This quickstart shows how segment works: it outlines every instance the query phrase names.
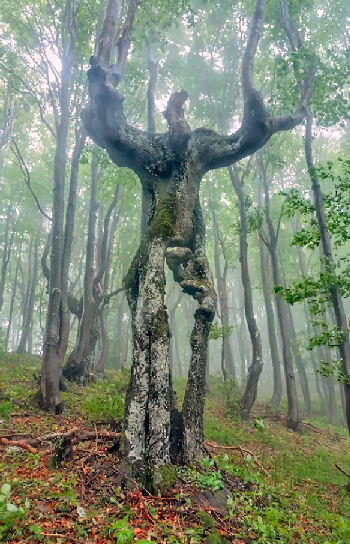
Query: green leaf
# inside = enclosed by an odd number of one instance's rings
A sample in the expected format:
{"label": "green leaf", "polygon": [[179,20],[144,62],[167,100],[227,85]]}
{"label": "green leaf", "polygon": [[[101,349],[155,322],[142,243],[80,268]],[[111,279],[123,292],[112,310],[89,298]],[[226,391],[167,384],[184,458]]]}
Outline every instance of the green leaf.
{"label": "green leaf", "polygon": [[5,497],[9,497],[10,496],[11,488],[10,484],[6,483],[4,483],[1,488],[1,492]]}

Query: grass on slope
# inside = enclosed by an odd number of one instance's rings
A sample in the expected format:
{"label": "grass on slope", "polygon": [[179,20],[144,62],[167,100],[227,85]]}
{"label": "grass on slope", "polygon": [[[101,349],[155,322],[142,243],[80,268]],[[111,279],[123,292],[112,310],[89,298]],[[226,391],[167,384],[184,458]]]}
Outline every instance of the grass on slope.
{"label": "grass on slope", "polygon": [[[34,453],[9,445],[0,445],[0,541],[16,543],[109,543],[154,542],[176,544],[217,544],[231,542],[238,544],[279,544],[296,543],[321,544],[350,544],[350,501],[346,486],[348,479],[336,467],[336,463],[350,474],[349,438],[330,427],[318,430],[304,425],[302,433],[292,433],[262,407],[257,405],[251,423],[244,423],[227,415],[227,408],[215,386],[207,401],[205,416],[205,433],[210,455],[200,465],[179,469],[177,482],[164,497],[154,497],[132,485],[122,490],[118,484],[118,467],[115,457],[107,452],[107,443],[99,439],[103,430],[108,431],[122,415],[127,373],[114,373],[109,380],[83,388],[72,386],[65,396],[67,409],[63,416],[44,415],[35,404],[36,382],[33,375],[39,368],[38,359],[27,356],[5,355],[0,358],[0,436],[8,440],[28,440],[48,433],[66,431],[74,427],[96,432],[96,440],[78,443],[74,448],[74,458],[59,467],[52,467],[50,444],[46,443]],[[203,502],[204,490],[220,501],[217,508]],[[179,398],[183,395],[183,382],[178,380]],[[230,497],[225,497],[226,482],[230,483]]]}

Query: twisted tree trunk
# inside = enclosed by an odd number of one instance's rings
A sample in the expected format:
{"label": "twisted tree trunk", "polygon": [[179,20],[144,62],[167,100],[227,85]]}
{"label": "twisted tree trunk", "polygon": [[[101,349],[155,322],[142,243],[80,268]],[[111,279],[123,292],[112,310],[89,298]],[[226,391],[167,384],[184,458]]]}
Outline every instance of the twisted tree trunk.
{"label": "twisted tree trunk", "polygon": [[[123,74],[131,42],[130,37],[138,0],[131,0],[117,46],[117,64],[110,65],[111,55],[115,45],[115,31],[119,8],[119,0],[109,0],[96,56],[91,59],[91,67],[88,74],[90,102],[82,117],[88,134],[100,146],[106,149],[113,161],[120,166],[132,168],[140,179],[143,193],[141,244],[124,282],[131,313],[133,337],[133,361],[125,411],[125,453],[135,472],[141,475],[150,470],[153,487],[161,488],[162,468],[171,460],[193,461],[204,455],[203,419],[209,331],[215,313],[216,299],[204,247],[204,228],[199,199],[199,187],[204,174],[210,170],[231,165],[261,148],[278,131],[291,129],[303,120],[310,93],[310,77],[306,77],[297,110],[288,116],[274,117],[267,111],[263,98],[254,85],[254,60],[263,24],[265,0],[257,0],[242,65],[242,87],[244,106],[243,120],[240,129],[231,135],[222,135],[207,129],[191,130],[184,117],[183,106],[188,97],[185,91],[174,93],[170,98],[164,115],[168,123],[168,131],[164,134],[153,134],[129,125],[123,111],[123,100],[116,88]],[[192,354],[182,413],[178,413],[172,388],[169,367],[169,335],[164,303],[164,257],[182,289],[198,302],[191,339]]]}

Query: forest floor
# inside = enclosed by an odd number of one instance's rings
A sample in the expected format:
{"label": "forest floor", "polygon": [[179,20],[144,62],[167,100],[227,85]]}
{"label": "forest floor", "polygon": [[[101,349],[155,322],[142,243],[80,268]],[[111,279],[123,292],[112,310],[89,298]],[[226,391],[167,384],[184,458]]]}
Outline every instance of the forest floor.
{"label": "forest floor", "polygon": [[[350,544],[350,497],[347,490],[349,478],[341,472],[350,473],[350,442],[343,427],[330,427],[320,419],[308,418],[300,433],[291,432],[262,404],[257,405],[250,423],[243,423],[230,414],[230,405],[225,403],[219,379],[213,379],[205,413],[205,431],[209,455],[200,465],[179,469],[174,483],[164,496],[154,496],[135,486],[133,481],[121,488],[120,468],[115,453],[108,452],[120,429],[124,393],[127,383],[127,372],[115,373],[108,379],[85,388],[73,386],[64,395],[67,408],[62,416],[47,415],[39,411],[35,402],[36,383],[33,373],[38,372],[38,360],[30,356],[1,355],[0,363],[0,542],[64,544],[77,543],[153,543],[262,544],[306,543],[311,544]],[[61,450],[63,434],[68,432],[73,441],[73,458],[61,461],[52,454]],[[183,382],[178,379],[179,398],[183,390]]]}

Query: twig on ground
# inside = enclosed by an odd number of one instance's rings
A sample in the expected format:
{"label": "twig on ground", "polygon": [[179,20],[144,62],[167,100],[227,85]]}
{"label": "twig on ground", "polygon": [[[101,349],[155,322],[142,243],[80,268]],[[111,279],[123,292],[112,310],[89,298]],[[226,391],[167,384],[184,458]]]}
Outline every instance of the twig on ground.
{"label": "twig on ground", "polygon": [[257,458],[256,454],[255,453],[240,446],[229,446],[219,445],[215,443],[207,441],[205,444],[210,447],[215,449],[234,450],[239,451],[244,459],[245,459],[245,455],[250,455],[254,460],[259,469],[268,477],[268,473]]}
{"label": "twig on ground", "polygon": [[81,541],[69,535],[66,535],[58,533],[42,533],[42,535],[46,537],[57,538],[61,538],[66,540],[70,540],[75,543],[80,544],[81,544]]}
{"label": "twig on ground", "polygon": [[336,463],[335,462],[335,467],[343,474],[349,478],[350,478],[350,474],[345,471]]}

